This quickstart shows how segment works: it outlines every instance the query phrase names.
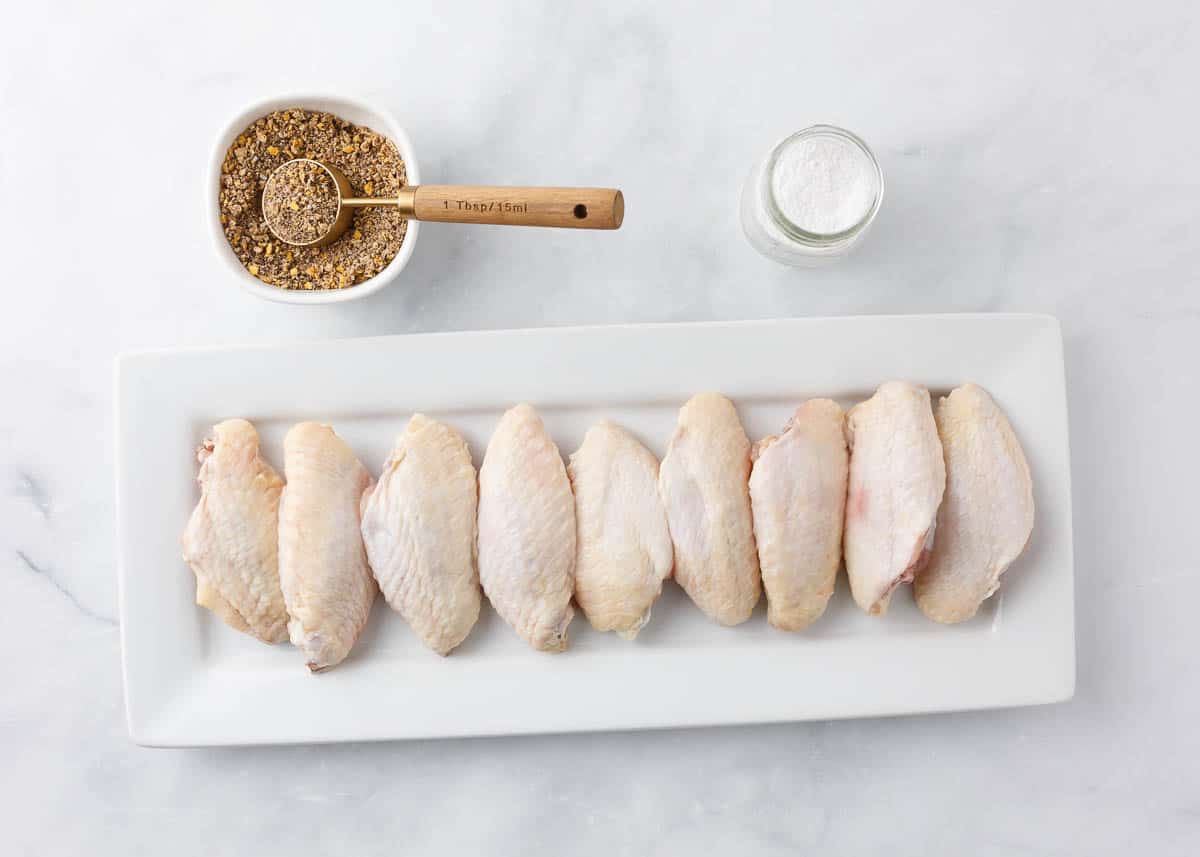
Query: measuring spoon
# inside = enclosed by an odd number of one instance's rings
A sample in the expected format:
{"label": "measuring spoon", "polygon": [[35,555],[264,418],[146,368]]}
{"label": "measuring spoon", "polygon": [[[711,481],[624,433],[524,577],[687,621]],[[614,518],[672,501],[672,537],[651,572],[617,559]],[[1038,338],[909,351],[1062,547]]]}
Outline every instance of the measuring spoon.
{"label": "measuring spoon", "polygon": [[267,226],[280,240],[293,246],[325,246],[340,238],[351,224],[355,208],[396,206],[403,218],[421,221],[609,230],[619,228],[623,220],[624,202],[621,190],[601,188],[453,186],[434,185],[404,186],[394,198],[355,197],[346,175],[336,167],[316,160],[300,158],[286,162],[275,169],[264,186],[264,191],[280,171],[298,162],[316,164],[331,177],[338,190],[339,205],[336,217],[324,234],[313,240],[302,242],[290,241],[281,235],[268,218]]}

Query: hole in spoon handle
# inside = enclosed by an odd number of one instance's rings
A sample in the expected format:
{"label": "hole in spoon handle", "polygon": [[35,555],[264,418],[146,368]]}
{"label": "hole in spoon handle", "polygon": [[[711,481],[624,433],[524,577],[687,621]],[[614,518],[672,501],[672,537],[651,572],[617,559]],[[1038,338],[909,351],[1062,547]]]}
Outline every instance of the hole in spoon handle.
{"label": "hole in spoon handle", "polygon": [[593,229],[616,229],[620,227],[624,212],[623,196],[620,190],[601,188],[501,187],[421,185],[415,189],[415,219],[423,221]]}

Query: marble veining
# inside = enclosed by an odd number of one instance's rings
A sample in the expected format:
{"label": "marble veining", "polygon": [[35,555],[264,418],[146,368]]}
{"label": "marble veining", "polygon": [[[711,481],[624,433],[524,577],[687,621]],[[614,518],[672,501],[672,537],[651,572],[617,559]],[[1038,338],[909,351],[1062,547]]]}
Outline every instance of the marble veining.
{"label": "marble veining", "polygon": [[36,563],[23,551],[17,550],[14,555],[29,571],[43,578],[81,613],[88,618],[114,626],[118,625],[118,620],[114,617],[101,614],[84,605],[69,589],[56,579],[48,569]]}
{"label": "marble veining", "polygon": [[[293,4],[283,16],[266,4],[92,4],[58,0],[8,7],[0,34],[0,335],[0,652],[0,790],[6,855],[501,854],[656,855],[698,853],[1193,855],[1200,840],[1200,692],[1194,678],[1199,590],[1194,547],[1200,335],[1196,79],[1200,79],[1200,20],[1194,3],[968,4],[954,2],[825,4],[552,3]],[[1046,708],[777,726],[383,744],[175,751],[137,749],[125,735],[116,610],[111,394],[112,359],[121,349],[552,325],[976,310],[1053,312],[1062,322],[1066,349],[1075,505],[1078,690],[1073,702]],[[214,258],[203,218],[202,179],[215,129],[249,100],[305,88],[360,92],[393,108],[409,128],[426,182],[590,184],[622,187],[628,204],[624,228],[608,235],[427,225],[404,279],[370,300],[326,308],[270,306],[240,292]],[[737,220],[738,191],[753,162],[784,134],[821,120],[861,133],[879,157],[888,189],[873,231],[853,255],[828,270],[792,271],[763,260],[743,240]]]}
{"label": "marble veining", "polygon": [[33,477],[25,473],[19,475],[16,492],[17,496],[25,496],[45,520],[50,520],[51,506],[48,498],[40,484],[34,481]]}

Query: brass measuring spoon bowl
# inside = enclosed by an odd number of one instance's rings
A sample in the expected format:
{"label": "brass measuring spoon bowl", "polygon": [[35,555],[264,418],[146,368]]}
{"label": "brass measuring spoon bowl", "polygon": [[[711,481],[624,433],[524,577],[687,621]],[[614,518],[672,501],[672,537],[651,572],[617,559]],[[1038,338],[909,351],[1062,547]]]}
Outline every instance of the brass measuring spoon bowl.
{"label": "brass measuring spoon bowl", "polygon": [[[411,197],[411,188],[402,188],[400,198],[355,197],[351,183],[340,169],[313,159],[298,158],[287,161],[274,169],[264,184],[261,204],[265,222],[269,230],[280,240],[292,246],[303,247],[323,247],[337,240],[346,232],[353,220],[355,207],[373,207],[398,206],[405,217],[411,217],[411,200],[406,207],[404,197]],[[321,169],[331,179],[337,190],[338,206],[335,217],[324,233],[309,241],[295,241],[284,236],[277,223],[272,222],[266,203],[268,193],[274,182],[278,181],[285,170],[297,164],[309,164]]]}

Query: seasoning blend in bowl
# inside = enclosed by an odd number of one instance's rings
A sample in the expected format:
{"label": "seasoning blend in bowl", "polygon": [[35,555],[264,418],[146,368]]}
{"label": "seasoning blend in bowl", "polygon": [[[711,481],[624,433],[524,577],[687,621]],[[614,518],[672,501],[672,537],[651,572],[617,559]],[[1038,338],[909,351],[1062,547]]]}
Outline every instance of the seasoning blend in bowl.
{"label": "seasoning blend in bowl", "polygon": [[792,266],[811,266],[843,256],[865,236],[879,209],[883,194],[882,172],[870,149],[857,135],[830,125],[815,125],[795,133],[778,143],[753,169],[743,188],[740,210],[742,226],[747,239],[760,253],[782,264]]}
{"label": "seasoning blend in bowl", "polygon": [[[337,215],[338,195],[332,178],[320,163],[336,166],[347,178],[356,194],[395,196],[408,181],[405,163],[396,145],[380,133],[324,111],[293,107],[265,113],[242,130],[228,147],[221,166],[218,197],[221,228],[235,256],[248,273],[265,284],[285,290],[316,291],[347,289],[374,278],[390,265],[404,244],[408,223],[395,209],[373,208],[356,211],[352,229],[326,247],[318,240],[327,230],[326,218]],[[267,207],[273,223],[283,223],[296,240],[287,244],[267,227]],[[276,168],[295,159],[295,168],[273,177]]]}

